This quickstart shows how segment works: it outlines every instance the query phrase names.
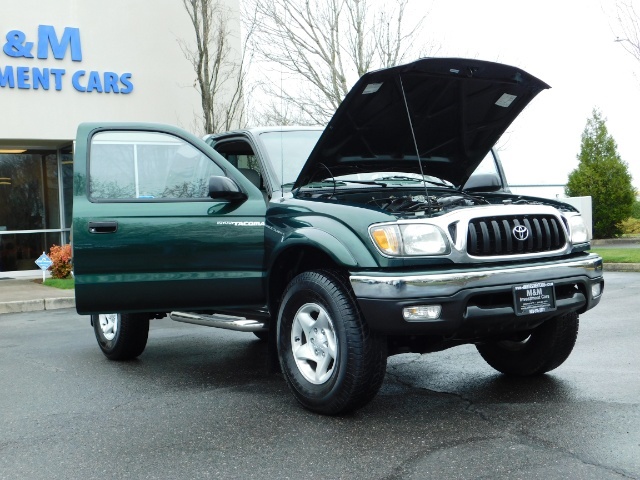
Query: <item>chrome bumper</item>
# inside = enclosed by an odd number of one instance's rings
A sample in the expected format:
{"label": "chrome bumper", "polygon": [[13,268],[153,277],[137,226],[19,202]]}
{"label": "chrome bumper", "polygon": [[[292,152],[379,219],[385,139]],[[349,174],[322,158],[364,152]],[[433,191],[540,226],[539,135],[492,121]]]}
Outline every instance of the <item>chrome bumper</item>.
{"label": "chrome bumper", "polygon": [[591,280],[596,280],[602,277],[603,268],[601,257],[591,253],[588,257],[552,263],[520,265],[515,267],[487,269],[469,269],[450,271],[427,272],[419,274],[412,273],[391,275],[379,274],[354,274],[350,276],[350,283],[357,298],[393,299],[429,298],[451,296],[463,290],[479,288],[521,284],[541,280],[552,281],[572,277],[586,277]]}

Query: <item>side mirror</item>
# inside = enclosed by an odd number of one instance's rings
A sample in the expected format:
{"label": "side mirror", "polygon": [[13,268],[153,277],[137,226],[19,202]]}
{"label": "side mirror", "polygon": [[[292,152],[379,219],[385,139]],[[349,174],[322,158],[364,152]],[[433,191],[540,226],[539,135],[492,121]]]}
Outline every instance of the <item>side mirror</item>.
{"label": "side mirror", "polygon": [[215,200],[225,200],[231,202],[241,202],[247,200],[247,196],[232,179],[224,176],[211,176],[209,179],[209,186],[208,193],[211,198]]}
{"label": "side mirror", "polygon": [[493,173],[483,173],[481,174],[472,175],[465,184],[462,190],[465,191],[477,191],[492,192],[502,190],[503,187],[498,176]]}

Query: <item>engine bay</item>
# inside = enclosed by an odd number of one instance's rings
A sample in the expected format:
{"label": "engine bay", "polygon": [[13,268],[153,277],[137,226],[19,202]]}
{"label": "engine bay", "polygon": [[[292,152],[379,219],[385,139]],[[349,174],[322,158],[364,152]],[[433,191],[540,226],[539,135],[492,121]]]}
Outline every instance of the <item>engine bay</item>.
{"label": "engine bay", "polygon": [[408,188],[373,188],[337,189],[328,191],[301,192],[298,197],[303,198],[363,205],[381,210],[401,217],[432,216],[446,213],[461,208],[471,208],[485,205],[545,205],[552,206],[562,211],[575,211],[571,206],[558,201],[499,192],[480,193],[476,192],[471,193],[452,189],[430,188],[426,193],[424,189]]}

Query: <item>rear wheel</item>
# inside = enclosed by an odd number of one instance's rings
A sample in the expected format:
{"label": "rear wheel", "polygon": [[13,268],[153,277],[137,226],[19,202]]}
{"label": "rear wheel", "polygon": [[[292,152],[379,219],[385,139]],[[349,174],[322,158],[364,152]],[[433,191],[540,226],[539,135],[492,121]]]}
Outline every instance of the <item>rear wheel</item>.
{"label": "rear wheel", "polygon": [[386,341],[384,337],[369,330],[360,313],[350,289],[337,273],[328,271],[310,271],[301,274],[294,278],[286,288],[280,308],[277,334],[280,365],[290,388],[298,401],[305,407],[315,412],[332,415],[344,413],[362,407],[376,395],[382,383],[386,369]]}
{"label": "rear wheel", "polygon": [[109,314],[91,315],[92,321],[96,338],[100,348],[106,357],[112,360],[125,360],[135,358],[141,354],[145,349],[148,337],[149,323],[149,317],[142,315],[111,313]]}
{"label": "rear wheel", "polygon": [[572,312],[551,319],[532,330],[512,339],[485,343],[476,345],[477,350],[486,362],[495,369],[505,374],[519,376],[530,376],[543,374],[560,366],[569,356],[575,344],[578,332],[579,322],[577,313]]}

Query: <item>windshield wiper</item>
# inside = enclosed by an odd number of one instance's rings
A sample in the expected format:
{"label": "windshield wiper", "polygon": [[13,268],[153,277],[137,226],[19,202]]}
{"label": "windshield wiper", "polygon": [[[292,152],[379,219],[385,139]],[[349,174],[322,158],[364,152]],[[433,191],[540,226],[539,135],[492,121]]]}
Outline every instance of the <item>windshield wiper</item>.
{"label": "windshield wiper", "polygon": [[348,184],[358,184],[371,185],[379,187],[384,187],[388,186],[384,183],[381,183],[377,181],[351,180],[335,179],[337,180],[327,180],[311,182],[299,188],[320,188],[326,186],[342,186]]}
{"label": "windshield wiper", "polygon": [[426,182],[434,185],[447,187],[451,187],[451,185],[441,182],[431,180],[414,178],[415,177],[397,176],[389,176],[387,177],[382,177],[375,180],[378,181],[399,181],[406,182],[419,183]]}
{"label": "windshield wiper", "polygon": [[348,183],[353,184],[353,183],[357,184],[372,185],[386,187],[387,185],[376,180],[375,181],[355,180],[345,180],[341,179],[336,181],[339,183]]}

